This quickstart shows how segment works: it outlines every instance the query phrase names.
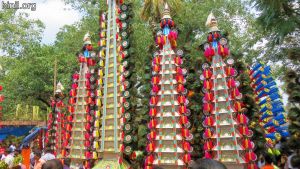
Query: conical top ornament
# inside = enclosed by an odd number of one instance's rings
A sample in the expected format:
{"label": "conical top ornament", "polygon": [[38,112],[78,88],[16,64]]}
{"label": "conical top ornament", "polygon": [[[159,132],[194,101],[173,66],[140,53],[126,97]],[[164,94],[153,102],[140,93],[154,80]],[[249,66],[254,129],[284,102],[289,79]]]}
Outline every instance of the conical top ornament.
{"label": "conical top ornament", "polygon": [[165,4],[163,14],[162,20],[163,19],[171,19],[170,13],[170,9],[168,4],[166,2]]}
{"label": "conical top ornament", "polygon": [[212,12],[211,12],[208,17],[205,25],[209,28],[210,32],[219,31],[218,26],[217,20],[216,19]]}
{"label": "conical top ornament", "polygon": [[87,32],[84,37],[83,39],[84,43],[84,45],[88,45],[91,44],[91,40],[89,32]]}
{"label": "conical top ornament", "polygon": [[57,82],[59,83],[57,84],[55,93],[61,93],[64,89],[63,84],[62,86],[61,82]]}

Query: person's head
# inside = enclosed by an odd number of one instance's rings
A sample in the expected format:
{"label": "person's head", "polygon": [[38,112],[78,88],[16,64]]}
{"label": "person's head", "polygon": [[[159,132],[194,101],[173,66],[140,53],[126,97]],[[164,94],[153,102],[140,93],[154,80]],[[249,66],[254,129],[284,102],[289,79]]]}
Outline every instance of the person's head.
{"label": "person's head", "polygon": [[68,166],[68,168],[69,166],[70,168],[71,160],[70,158],[66,158],[65,160],[64,158],[64,165]]}
{"label": "person's head", "polygon": [[227,169],[225,165],[220,162],[210,159],[199,159],[197,160],[192,162],[189,167],[191,168],[189,169]]}
{"label": "person's head", "polygon": [[272,157],[268,154],[265,155],[265,160],[266,164],[272,164],[273,162],[273,161]]}
{"label": "person's head", "polygon": [[63,169],[63,165],[62,165],[61,161],[60,161],[57,159],[52,159],[54,160],[49,160],[45,162],[42,166],[42,169]]}
{"label": "person's head", "polygon": [[45,147],[45,153],[53,153],[53,152],[50,146],[46,146],[48,147]]}
{"label": "person's head", "polygon": [[41,150],[38,149],[34,150],[33,154],[34,152],[34,158],[35,160],[39,160],[40,159],[42,154]]}

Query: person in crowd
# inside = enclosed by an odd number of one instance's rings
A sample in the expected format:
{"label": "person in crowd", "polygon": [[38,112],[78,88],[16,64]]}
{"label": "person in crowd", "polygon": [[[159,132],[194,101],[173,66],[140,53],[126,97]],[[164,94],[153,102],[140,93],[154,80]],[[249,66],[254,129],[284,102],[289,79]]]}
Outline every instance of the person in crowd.
{"label": "person in crowd", "polygon": [[54,155],[52,150],[50,146],[47,146],[45,149],[44,153],[46,153],[40,158],[43,159],[45,161],[51,160],[56,158],[55,155]]}
{"label": "person in crowd", "polygon": [[275,165],[273,164],[273,160],[271,156],[267,154],[266,154],[264,158],[265,158],[265,164],[262,168],[261,166],[261,169],[280,169]]}
{"label": "person in crowd", "polygon": [[225,165],[220,162],[219,162],[215,160],[209,159],[199,159],[195,161],[192,161],[189,167],[191,168],[189,169],[227,169]]}
{"label": "person in crowd", "polygon": [[10,149],[13,153],[16,149],[16,147],[14,143],[10,142],[9,150]]}
{"label": "person in crowd", "polygon": [[60,161],[57,159],[51,159],[53,160],[49,160],[43,164],[41,169],[62,169],[64,168],[61,162],[62,161]]}
{"label": "person in crowd", "polygon": [[41,169],[43,164],[46,162],[42,159],[41,158],[42,153],[41,150],[37,149],[34,151],[34,161],[35,159],[34,169]]}
{"label": "person in crowd", "polygon": [[257,162],[258,169],[259,168],[260,168],[264,166],[265,164],[265,162],[264,157],[261,153]]}
{"label": "person in crowd", "polygon": [[71,160],[68,158],[67,157],[64,161],[64,164],[63,169],[70,169]]}
{"label": "person in crowd", "polygon": [[289,155],[287,159],[287,163],[285,164],[285,168],[283,169],[299,169],[297,168],[293,166],[292,167],[291,160],[295,155],[296,157],[296,152],[293,151],[292,154]]}
{"label": "person in crowd", "polygon": [[9,168],[13,167],[14,156],[14,152],[12,151],[10,151],[12,150],[8,148],[6,151],[6,155],[7,154],[5,158],[4,157],[4,161],[7,165],[8,163]]}

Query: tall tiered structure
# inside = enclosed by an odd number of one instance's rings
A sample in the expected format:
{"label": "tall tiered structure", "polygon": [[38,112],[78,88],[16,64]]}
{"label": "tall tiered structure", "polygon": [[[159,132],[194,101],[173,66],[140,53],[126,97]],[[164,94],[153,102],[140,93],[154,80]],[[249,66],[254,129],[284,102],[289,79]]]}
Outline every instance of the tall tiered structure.
{"label": "tall tiered structure", "polygon": [[64,129],[65,127],[64,121],[65,117],[64,106],[65,108],[63,101],[64,96],[62,90],[63,92],[63,87],[60,81],[57,85],[55,92],[54,98],[51,98],[51,111],[48,116],[47,127],[46,139],[45,142],[47,146],[50,146],[54,153],[57,157],[61,157],[61,152],[63,148],[63,143],[65,131]]}
{"label": "tall tiered structure", "polygon": [[82,52],[77,55],[80,65],[80,71],[73,74],[73,81],[72,88],[70,92],[70,97],[69,102],[70,106],[68,108],[70,114],[67,116],[68,122],[66,126],[67,131],[65,137],[65,142],[64,144],[65,148],[62,153],[64,157],[71,158],[71,165],[76,168],[79,168],[80,165],[84,165],[86,168],[90,168],[90,161],[93,157],[95,150],[92,145],[95,137],[93,136],[94,128],[94,116],[96,109],[96,92],[95,90],[97,86],[96,80],[97,76],[95,67],[96,63],[95,58],[96,54],[93,49],[91,42],[89,32],[84,37],[84,45],[82,49]]}
{"label": "tall tiered structure", "polygon": [[145,168],[150,169],[154,168],[155,165],[166,169],[185,168],[190,160],[190,151],[192,151],[189,141],[193,137],[188,128],[190,124],[187,117],[190,113],[187,107],[188,101],[185,96],[188,92],[184,87],[186,71],[179,66],[182,64],[182,58],[183,52],[179,49],[175,54],[177,34],[174,26],[174,22],[171,17],[169,8],[167,4],[165,4],[161,25],[162,30],[157,33],[156,41],[160,51],[155,52],[153,56],[152,69],[152,87],[150,103],[150,112],[149,110],[150,120],[148,126],[150,132],[148,135],[149,142],[147,146],[148,155],[145,161]]}
{"label": "tall tiered structure", "polygon": [[284,109],[276,82],[272,75],[270,66],[266,66],[261,63],[256,63],[251,69],[250,74],[251,82],[252,80],[251,86],[254,91],[257,103],[261,109],[259,110],[260,116],[260,127],[264,128],[266,142],[266,146],[269,152],[273,152],[273,150],[275,154],[278,150],[274,149],[277,142],[284,138],[289,136],[288,129],[288,125],[286,124],[287,120],[287,116]]}
{"label": "tall tiered structure", "polygon": [[130,76],[131,72],[127,69],[129,64],[126,60],[130,53],[128,51],[129,46],[128,35],[126,31],[128,24],[126,21],[128,18],[128,5],[122,4],[121,2],[113,0],[107,0],[108,10],[106,14],[102,14],[100,18],[100,31],[99,52],[100,62],[99,77],[98,81],[99,85],[98,94],[98,105],[100,123],[95,126],[101,135],[101,139],[93,144],[99,147],[99,156],[103,159],[93,168],[128,168],[127,164],[123,158],[123,153],[129,154],[132,153],[132,148],[128,144],[132,142],[134,136],[130,134],[132,127],[129,122],[131,114],[128,110],[130,109],[130,103],[127,101],[130,96],[128,91],[130,84],[126,79]]}
{"label": "tall tiered structure", "polygon": [[204,82],[203,92],[205,93],[205,97],[203,99],[203,112],[205,116],[203,123],[205,130],[203,135],[204,143],[205,158],[212,158],[220,161],[226,165],[230,169],[255,168],[255,162],[257,158],[253,152],[254,144],[250,139],[253,133],[249,130],[247,125],[249,120],[244,114],[246,110],[241,102],[242,96],[238,89],[239,83],[233,79],[237,74],[233,67],[234,59],[228,59],[227,64],[222,60],[228,57],[229,53],[227,39],[221,35],[215,18],[212,13],[208,17],[206,24],[210,30],[205,46],[205,50],[204,54],[208,62],[211,62],[211,67],[208,63],[203,64],[203,73],[200,78],[205,81]]}

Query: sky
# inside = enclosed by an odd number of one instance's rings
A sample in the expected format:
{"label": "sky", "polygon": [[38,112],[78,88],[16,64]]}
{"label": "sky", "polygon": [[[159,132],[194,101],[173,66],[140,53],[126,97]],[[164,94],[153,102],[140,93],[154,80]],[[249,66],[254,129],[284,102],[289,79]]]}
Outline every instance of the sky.
{"label": "sky", "polygon": [[[79,12],[71,8],[71,6],[64,3],[63,0],[19,0],[20,7],[23,3],[35,3],[36,9],[37,10],[25,9],[19,9],[20,12],[24,12],[29,13],[29,17],[33,19],[37,19],[41,20],[44,24],[45,25],[45,29],[43,35],[42,43],[47,44],[51,44],[55,41],[56,35],[61,27],[65,25],[69,25],[75,23],[75,22],[80,20],[81,16]],[[9,2],[14,4],[15,0],[3,0],[5,3]],[[1,3],[3,3],[2,0],[1,0]],[[32,5],[30,8],[33,7]]]}

